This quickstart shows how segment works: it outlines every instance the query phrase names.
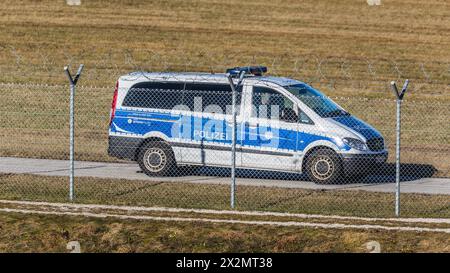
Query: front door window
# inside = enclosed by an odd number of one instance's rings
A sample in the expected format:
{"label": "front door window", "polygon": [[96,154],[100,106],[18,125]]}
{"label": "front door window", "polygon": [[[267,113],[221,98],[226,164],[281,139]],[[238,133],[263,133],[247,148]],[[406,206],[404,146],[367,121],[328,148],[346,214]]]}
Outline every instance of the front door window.
{"label": "front door window", "polygon": [[252,104],[252,117],[260,119],[280,120],[285,122],[296,123],[298,120],[298,110],[293,102],[288,98],[276,91],[270,88],[264,87],[254,87],[253,93]]}

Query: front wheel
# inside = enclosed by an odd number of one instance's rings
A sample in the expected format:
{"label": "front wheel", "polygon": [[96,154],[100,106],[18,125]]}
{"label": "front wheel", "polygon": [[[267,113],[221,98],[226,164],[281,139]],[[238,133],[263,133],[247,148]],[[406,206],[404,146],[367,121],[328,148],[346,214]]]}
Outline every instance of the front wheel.
{"label": "front wheel", "polygon": [[342,168],[341,161],[339,157],[335,152],[328,149],[318,149],[308,156],[306,166],[306,171],[310,179],[314,182],[318,184],[337,184],[342,182]]}
{"label": "front wheel", "polygon": [[163,142],[155,141],[151,141],[143,145],[139,152],[138,157],[138,163],[142,171],[146,174],[150,176],[163,176],[174,175],[175,173],[176,164],[172,149],[169,145]]}

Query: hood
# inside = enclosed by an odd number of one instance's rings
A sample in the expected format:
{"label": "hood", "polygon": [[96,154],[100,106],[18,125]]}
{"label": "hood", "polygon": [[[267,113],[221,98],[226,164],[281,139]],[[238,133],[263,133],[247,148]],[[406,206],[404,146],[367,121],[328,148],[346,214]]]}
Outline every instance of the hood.
{"label": "hood", "polygon": [[350,116],[344,116],[334,117],[330,118],[339,124],[347,127],[355,131],[363,136],[368,140],[373,138],[382,137],[380,133],[374,128],[368,124],[364,122],[353,116],[349,115]]}

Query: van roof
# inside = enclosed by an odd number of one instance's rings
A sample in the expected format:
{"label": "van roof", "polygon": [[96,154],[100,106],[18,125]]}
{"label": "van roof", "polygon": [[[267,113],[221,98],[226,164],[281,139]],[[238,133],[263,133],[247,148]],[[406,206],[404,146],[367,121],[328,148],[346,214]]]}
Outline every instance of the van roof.
{"label": "van roof", "polygon": [[[160,81],[176,81],[199,82],[207,82],[228,83],[227,74],[223,73],[213,73],[191,72],[142,72],[136,71],[120,77],[120,80],[126,81],[141,82],[148,80],[153,81],[155,80]],[[249,76],[245,79],[254,81],[269,82],[277,84],[283,86],[297,84],[304,82],[284,77],[264,76]]]}

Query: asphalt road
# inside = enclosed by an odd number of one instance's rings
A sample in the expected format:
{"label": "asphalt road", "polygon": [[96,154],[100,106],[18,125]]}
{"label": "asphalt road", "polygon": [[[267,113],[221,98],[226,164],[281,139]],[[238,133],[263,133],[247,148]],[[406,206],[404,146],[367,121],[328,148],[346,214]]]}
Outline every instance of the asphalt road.
{"label": "asphalt road", "polygon": [[[152,181],[176,183],[178,182],[209,184],[224,184],[229,185],[230,181],[229,175],[229,170],[217,168],[201,168],[194,173],[186,171],[184,176],[170,177],[149,177],[142,173],[136,163],[111,163],[97,162],[77,161],[75,164],[75,175],[79,177],[90,177],[124,179]],[[295,175],[283,173],[263,172],[243,170],[238,171],[237,185],[310,189],[361,190],[379,192],[394,192],[395,188],[395,176],[371,176],[362,181],[358,181],[355,183],[340,185],[318,185],[308,181],[300,175]],[[35,159],[23,158],[0,157],[0,173],[34,174],[38,175],[59,176],[69,176],[69,166],[68,161],[60,160]],[[411,179],[411,178],[401,182],[401,192],[408,193],[441,194],[450,195],[450,178],[429,178]]]}

